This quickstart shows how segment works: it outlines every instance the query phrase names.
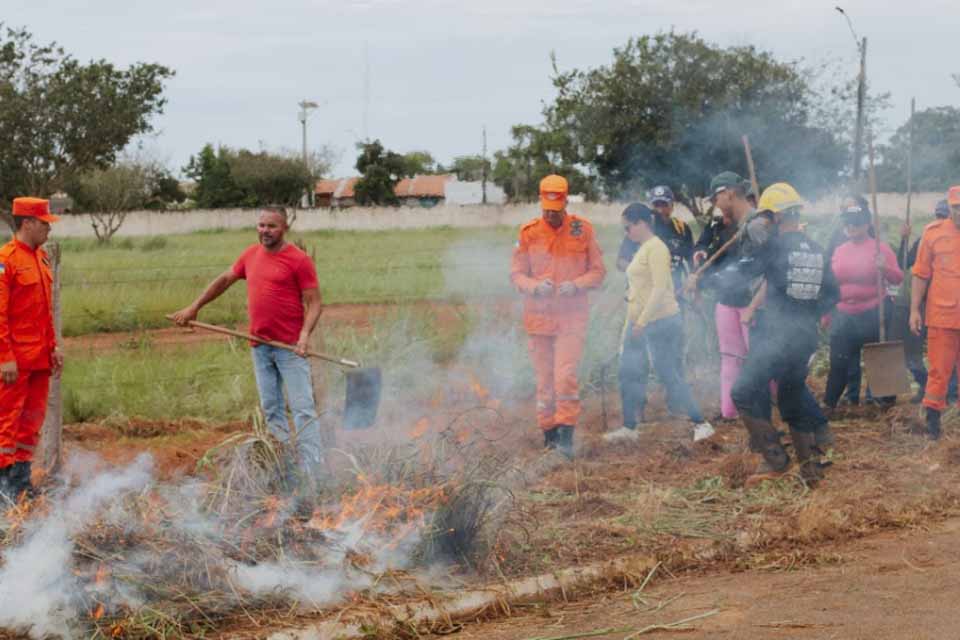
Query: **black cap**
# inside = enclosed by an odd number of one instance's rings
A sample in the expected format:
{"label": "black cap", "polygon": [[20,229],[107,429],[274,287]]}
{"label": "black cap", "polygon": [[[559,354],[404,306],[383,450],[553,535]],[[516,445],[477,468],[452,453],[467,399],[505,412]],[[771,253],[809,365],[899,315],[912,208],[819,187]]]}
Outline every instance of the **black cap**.
{"label": "black cap", "polygon": [[648,199],[653,205],[660,202],[667,203],[673,203],[675,199],[674,194],[669,186],[664,185],[654,186],[654,188],[648,192]]}

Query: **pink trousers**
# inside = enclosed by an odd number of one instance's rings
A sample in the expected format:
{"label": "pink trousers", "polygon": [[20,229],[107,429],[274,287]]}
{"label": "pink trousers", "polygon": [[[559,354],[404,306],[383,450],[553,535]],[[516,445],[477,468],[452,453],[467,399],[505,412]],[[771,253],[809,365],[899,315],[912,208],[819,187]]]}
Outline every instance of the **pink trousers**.
{"label": "pink trousers", "polygon": [[721,411],[723,418],[729,419],[738,417],[738,412],[731,398],[731,392],[749,348],[749,327],[741,322],[741,315],[746,308],[733,307],[717,303],[715,310],[715,317],[720,355]]}

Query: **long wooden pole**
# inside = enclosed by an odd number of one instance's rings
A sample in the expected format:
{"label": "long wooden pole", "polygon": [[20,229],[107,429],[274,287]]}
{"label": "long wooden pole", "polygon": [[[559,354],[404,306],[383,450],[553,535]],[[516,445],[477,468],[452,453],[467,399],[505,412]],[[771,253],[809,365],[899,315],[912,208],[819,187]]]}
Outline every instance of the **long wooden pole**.
{"label": "long wooden pole", "polygon": [[[40,444],[37,461],[44,474],[48,476],[57,472],[61,464],[63,411],[61,375],[50,379],[46,413],[40,436]],[[51,306],[53,315],[55,336],[58,345],[62,344],[61,283],[61,246],[57,243],[51,243],[46,249],[50,263],[53,279],[51,297]]]}
{"label": "long wooden pole", "polygon": [[[294,351],[295,347],[289,344],[257,337],[251,334],[238,331],[217,325],[196,321],[189,321],[189,326],[202,329],[209,331],[243,339],[290,351]],[[341,358],[310,350],[307,350],[306,355],[346,367],[353,368],[358,368],[361,366],[359,362]],[[173,316],[167,314],[167,319],[173,321]]]}
{"label": "long wooden pole", "polygon": [[754,162],[752,155],[749,139],[747,135],[742,135],[742,141],[746,157],[751,185],[755,195],[759,199],[760,196],[759,185]]}
{"label": "long wooden pole", "polygon": [[[877,204],[877,188],[875,166],[875,156],[872,135],[868,139],[869,175],[875,235],[876,255],[878,259],[881,254],[882,232]],[[885,316],[884,312],[885,286],[882,268],[877,267],[877,284],[880,297],[880,304],[878,308],[879,318],[879,342],[886,342]]]}

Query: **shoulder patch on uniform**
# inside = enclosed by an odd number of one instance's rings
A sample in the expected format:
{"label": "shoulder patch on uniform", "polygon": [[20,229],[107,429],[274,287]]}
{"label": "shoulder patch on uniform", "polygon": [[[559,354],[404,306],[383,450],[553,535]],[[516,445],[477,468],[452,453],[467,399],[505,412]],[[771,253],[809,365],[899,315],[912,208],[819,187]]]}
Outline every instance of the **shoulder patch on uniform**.
{"label": "shoulder patch on uniform", "polygon": [[584,226],[583,221],[574,218],[571,222],[571,230],[570,235],[574,237],[579,237],[583,232]]}
{"label": "shoulder patch on uniform", "polygon": [[1,261],[0,262],[0,275],[4,274],[5,272],[5,263]]}

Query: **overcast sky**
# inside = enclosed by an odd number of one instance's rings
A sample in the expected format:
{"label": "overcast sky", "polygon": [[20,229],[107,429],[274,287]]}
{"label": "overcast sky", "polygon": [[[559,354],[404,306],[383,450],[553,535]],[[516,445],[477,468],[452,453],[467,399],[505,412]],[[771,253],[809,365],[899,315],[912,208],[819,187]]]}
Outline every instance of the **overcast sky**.
{"label": "overcast sky", "polygon": [[[852,77],[856,72],[856,48],[847,26],[830,1],[804,0],[784,9],[767,0],[554,0],[481,0],[474,3],[400,0],[328,1],[316,0],[200,0],[88,0],[84,1],[4,0],[1,17],[10,26],[26,26],[40,42],[56,41],[81,60],[104,58],[123,65],[138,61],[157,62],[173,67],[178,74],[167,86],[168,105],[148,146],[177,170],[207,142],[257,149],[300,148],[297,101],[306,98],[322,103],[309,120],[310,146],[328,145],[341,152],[336,174],[353,174],[354,144],[366,134],[397,151],[428,150],[441,161],[481,151],[481,129],[486,124],[490,152],[509,145],[511,124],[540,122],[541,102],[552,99],[549,53],[555,50],[561,68],[598,66],[610,60],[611,50],[631,37],[669,29],[698,30],[707,38],[723,45],[752,44],[771,50],[781,59],[841,59]],[[916,96],[919,108],[960,103],[960,91],[949,75],[959,71],[960,13],[954,0],[856,0],[843,3],[858,32],[869,39],[868,71],[875,90],[892,92],[893,108],[887,115],[890,130],[908,117],[910,96]],[[364,128],[365,47],[369,64],[368,119]]]}

